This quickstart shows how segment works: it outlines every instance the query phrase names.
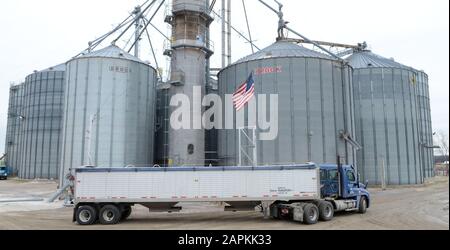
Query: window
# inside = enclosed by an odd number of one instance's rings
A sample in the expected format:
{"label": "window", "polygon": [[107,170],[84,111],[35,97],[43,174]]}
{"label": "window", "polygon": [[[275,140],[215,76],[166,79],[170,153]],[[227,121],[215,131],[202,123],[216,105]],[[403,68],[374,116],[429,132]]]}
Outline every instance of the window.
{"label": "window", "polygon": [[320,176],[321,180],[326,180],[327,178],[327,171],[323,170],[321,170],[320,172],[321,178]]}
{"label": "window", "polygon": [[330,170],[329,173],[329,180],[334,181],[338,181],[338,171],[336,170]]}
{"label": "window", "polygon": [[189,155],[193,155],[195,150],[195,148],[193,144],[189,144],[188,147],[188,153]]}
{"label": "window", "polygon": [[347,171],[347,177],[350,182],[355,182],[356,180],[354,173],[351,171]]}

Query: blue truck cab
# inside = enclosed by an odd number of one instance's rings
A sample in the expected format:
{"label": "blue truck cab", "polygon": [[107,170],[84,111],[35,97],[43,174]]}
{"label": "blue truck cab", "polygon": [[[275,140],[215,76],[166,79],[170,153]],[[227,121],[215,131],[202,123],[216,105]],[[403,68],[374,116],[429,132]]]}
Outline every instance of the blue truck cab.
{"label": "blue truck cab", "polygon": [[319,166],[320,168],[321,190],[321,194],[323,199],[342,201],[356,201],[355,208],[343,209],[348,211],[357,210],[365,214],[365,210],[370,207],[370,194],[367,189],[368,183],[363,184],[360,180],[360,176],[354,167],[349,165],[324,164]]}
{"label": "blue truck cab", "polygon": [[6,166],[0,166],[0,180],[6,180],[8,177],[8,171]]}
{"label": "blue truck cab", "polygon": [[328,164],[320,164],[316,166],[320,174],[320,198],[315,200],[305,201],[278,202],[270,206],[269,212],[265,211],[265,215],[277,219],[289,219],[311,225],[315,224],[319,221],[330,221],[333,219],[335,212],[357,212],[361,214],[365,214],[370,206],[370,194],[367,189],[368,185],[360,182],[360,176],[352,165]]}

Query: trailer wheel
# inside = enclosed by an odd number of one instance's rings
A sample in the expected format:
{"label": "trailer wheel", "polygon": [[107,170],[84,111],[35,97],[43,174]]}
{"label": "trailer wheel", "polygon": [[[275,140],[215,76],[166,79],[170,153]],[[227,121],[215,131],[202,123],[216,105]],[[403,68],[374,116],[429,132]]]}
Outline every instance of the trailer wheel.
{"label": "trailer wheel", "polygon": [[77,209],[76,214],[76,220],[79,225],[92,225],[96,222],[97,218],[97,211],[94,207],[87,205],[83,206],[81,206]]}
{"label": "trailer wheel", "polygon": [[117,224],[120,220],[122,215],[118,207],[114,205],[106,205],[100,209],[99,220],[101,224],[106,225],[112,225]]}
{"label": "trailer wheel", "polygon": [[126,220],[132,213],[132,207],[127,205],[128,206],[124,206],[122,212],[121,216],[121,220]]}
{"label": "trailer wheel", "polygon": [[308,225],[310,225],[317,224],[319,219],[319,210],[317,206],[313,204],[306,204],[303,209],[304,211],[304,223]]}
{"label": "trailer wheel", "polygon": [[318,208],[319,208],[320,220],[323,221],[331,221],[334,217],[334,209],[333,205],[329,202],[325,201],[321,201],[323,202],[320,202]]}
{"label": "trailer wheel", "polygon": [[361,214],[365,214],[367,211],[367,206],[368,206],[367,202],[367,198],[364,196],[363,195],[360,199],[358,212]]}

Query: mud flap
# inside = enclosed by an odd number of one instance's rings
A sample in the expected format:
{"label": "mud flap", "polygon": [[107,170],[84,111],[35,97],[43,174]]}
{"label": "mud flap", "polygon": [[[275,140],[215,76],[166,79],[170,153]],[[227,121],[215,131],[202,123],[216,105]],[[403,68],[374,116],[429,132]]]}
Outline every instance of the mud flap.
{"label": "mud flap", "polygon": [[304,212],[303,205],[299,203],[293,203],[295,204],[291,204],[292,211],[293,215],[293,221],[294,221],[298,222],[303,223],[304,217]]}
{"label": "mud flap", "polygon": [[276,219],[280,218],[279,217],[279,210],[277,205],[274,204],[270,206],[269,217]]}
{"label": "mud flap", "polygon": [[79,207],[78,204],[76,207],[75,205],[73,212],[73,216],[72,221],[73,223],[76,222],[76,213]]}

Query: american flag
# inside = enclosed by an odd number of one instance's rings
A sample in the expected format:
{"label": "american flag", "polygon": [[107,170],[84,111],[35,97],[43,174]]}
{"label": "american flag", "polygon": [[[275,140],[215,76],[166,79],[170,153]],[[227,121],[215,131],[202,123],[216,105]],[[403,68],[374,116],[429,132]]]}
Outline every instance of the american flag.
{"label": "american flag", "polygon": [[255,93],[255,86],[253,78],[253,73],[251,73],[247,80],[241,85],[233,95],[233,99],[234,105],[237,111],[238,111],[245,107],[246,104],[251,100]]}

